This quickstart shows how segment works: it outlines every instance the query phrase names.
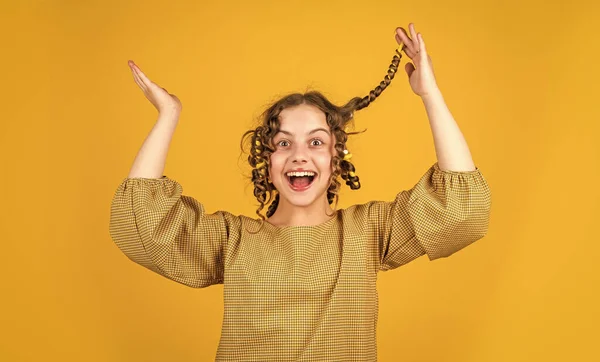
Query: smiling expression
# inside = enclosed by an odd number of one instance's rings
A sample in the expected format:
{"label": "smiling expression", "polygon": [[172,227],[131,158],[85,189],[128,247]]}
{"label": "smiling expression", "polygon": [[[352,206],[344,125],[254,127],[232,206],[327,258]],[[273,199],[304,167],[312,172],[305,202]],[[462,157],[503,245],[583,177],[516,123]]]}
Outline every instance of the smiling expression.
{"label": "smiling expression", "polygon": [[[329,188],[332,171],[331,161],[334,150],[334,138],[327,123],[325,114],[317,107],[305,104],[287,108],[280,112],[280,129],[273,139],[275,150],[270,157],[270,173],[272,182],[282,198],[293,205],[298,206],[307,206],[317,202],[322,202],[326,205],[327,189]],[[301,170],[314,172],[314,176],[309,186],[303,190],[295,190],[290,183],[287,173],[293,170]]]}

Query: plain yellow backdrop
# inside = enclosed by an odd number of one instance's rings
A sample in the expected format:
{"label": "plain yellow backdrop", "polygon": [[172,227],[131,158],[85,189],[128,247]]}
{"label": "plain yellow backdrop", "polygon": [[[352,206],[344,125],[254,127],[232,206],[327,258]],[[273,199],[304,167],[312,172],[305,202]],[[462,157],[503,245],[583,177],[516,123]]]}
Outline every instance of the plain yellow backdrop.
{"label": "plain yellow backdrop", "polygon": [[[149,77],[182,99],[183,111],[170,149],[165,174],[184,185],[184,193],[200,200],[209,212],[224,210],[253,217],[257,202],[243,176],[248,170],[239,148],[240,138],[268,103],[289,92],[319,89],[338,105],[369,92],[383,79],[395,51],[394,28],[414,22],[426,42],[441,90],[468,143],[475,162],[491,186],[493,207],[488,235],[449,258],[430,262],[424,257],[398,269],[379,274],[380,311],[378,329],[379,361],[598,361],[600,287],[598,222],[600,133],[598,104],[599,6],[597,1],[272,1],[3,1],[0,10],[1,80],[2,229],[0,361],[214,361],[223,314],[222,284],[196,290],[173,282],[129,261],[111,241],[108,230],[111,200],[158,115],[134,82],[126,61],[132,58]],[[390,200],[401,190],[410,188],[436,160],[431,132],[421,100],[410,89],[404,69],[406,55],[395,79],[376,101],[356,114],[356,130],[368,129],[348,142],[363,187],[357,192],[343,186],[339,207],[375,200]]]}

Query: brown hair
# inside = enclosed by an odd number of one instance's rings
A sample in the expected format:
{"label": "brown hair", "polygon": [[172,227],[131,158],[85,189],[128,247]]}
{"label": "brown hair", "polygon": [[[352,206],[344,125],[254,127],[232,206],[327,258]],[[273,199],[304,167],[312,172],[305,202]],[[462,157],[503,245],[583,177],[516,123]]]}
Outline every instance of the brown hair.
{"label": "brown hair", "polygon": [[[337,209],[339,185],[338,176],[340,176],[351,189],[355,190],[360,188],[359,176],[350,176],[348,172],[355,172],[355,167],[351,162],[343,159],[348,136],[364,132],[346,132],[345,128],[353,119],[354,112],[366,107],[379,96],[384,89],[390,84],[398,68],[402,55],[396,51],[384,80],[364,97],[354,97],[341,107],[333,104],[321,93],[317,91],[312,91],[288,94],[272,104],[260,116],[261,124],[254,129],[248,130],[243,134],[240,146],[243,153],[245,152],[244,145],[250,139],[248,161],[253,170],[249,178],[254,185],[254,195],[260,203],[255,213],[262,219],[261,226],[266,219],[260,212],[269,202],[273,201],[267,210],[266,216],[270,217],[276,211],[279,201],[279,194],[272,183],[268,179],[270,156],[276,148],[272,140],[279,131],[280,127],[280,114],[284,109],[303,104],[313,105],[325,113],[327,123],[334,137],[336,153],[332,156],[331,165],[333,169],[327,194],[327,198],[330,205],[335,199],[334,209]],[[262,162],[259,168],[255,167]]]}

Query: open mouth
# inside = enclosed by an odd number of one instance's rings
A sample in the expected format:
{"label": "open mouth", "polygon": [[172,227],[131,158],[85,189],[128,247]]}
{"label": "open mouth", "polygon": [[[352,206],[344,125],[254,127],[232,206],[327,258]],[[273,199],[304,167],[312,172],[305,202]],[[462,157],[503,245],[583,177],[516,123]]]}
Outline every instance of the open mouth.
{"label": "open mouth", "polygon": [[291,188],[296,191],[303,191],[309,188],[312,184],[316,176],[317,175],[313,176],[287,176],[288,182]]}

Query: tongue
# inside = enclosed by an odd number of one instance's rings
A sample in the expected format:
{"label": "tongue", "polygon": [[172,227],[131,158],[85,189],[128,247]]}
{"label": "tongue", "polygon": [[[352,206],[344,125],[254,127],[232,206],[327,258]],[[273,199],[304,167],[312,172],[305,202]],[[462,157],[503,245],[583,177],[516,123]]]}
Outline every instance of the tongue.
{"label": "tongue", "polygon": [[293,186],[298,188],[305,187],[309,185],[310,181],[308,176],[305,176],[301,177],[293,177],[292,180],[292,184]]}

